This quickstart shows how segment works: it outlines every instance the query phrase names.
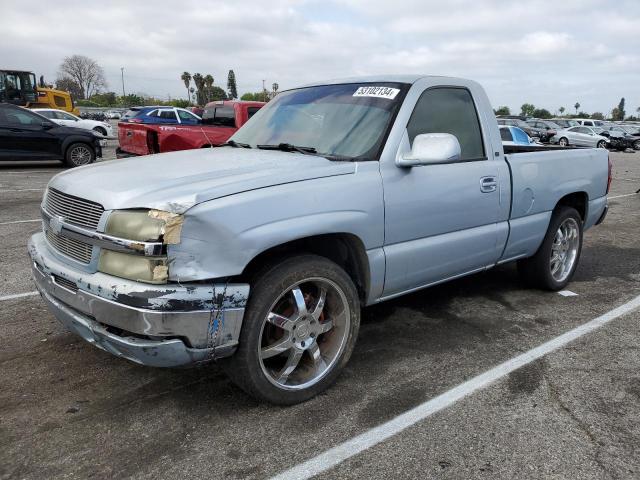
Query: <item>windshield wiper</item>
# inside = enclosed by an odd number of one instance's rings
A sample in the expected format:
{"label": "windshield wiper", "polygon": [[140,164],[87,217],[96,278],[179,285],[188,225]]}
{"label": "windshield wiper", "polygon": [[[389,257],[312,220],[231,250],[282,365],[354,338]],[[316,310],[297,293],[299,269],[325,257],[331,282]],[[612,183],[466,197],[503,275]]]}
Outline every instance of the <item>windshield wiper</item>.
{"label": "windshield wiper", "polygon": [[257,145],[257,148],[261,149],[270,150],[279,150],[287,152],[295,152],[305,154],[316,154],[317,152],[314,147],[298,146],[288,143],[280,143],[278,144],[267,144]]}
{"label": "windshield wiper", "polygon": [[232,140],[228,140],[227,142],[220,145],[221,146],[230,146],[236,148],[240,148],[238,147],[245,148],[252,148],[249,144],[237,142]]}

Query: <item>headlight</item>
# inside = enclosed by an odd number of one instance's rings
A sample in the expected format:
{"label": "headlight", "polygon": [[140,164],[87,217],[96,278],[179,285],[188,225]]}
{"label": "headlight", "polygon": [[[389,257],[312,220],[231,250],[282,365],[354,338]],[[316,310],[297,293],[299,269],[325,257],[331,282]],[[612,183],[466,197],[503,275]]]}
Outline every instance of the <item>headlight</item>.
{"label": "headlight", "polygon": [[117,252],[103,249],[101,253],[98,268],[100,272],[137,281],[159,284],[167,282],[168,274],[167,257],[150,257],[140,256]]}
{"label": "headlight", "polygon": [[130,240],[141,241],[162,241],[166,244],[175,244],[179,243],[183,217],[179,215],[157,210],[122,210],[112,212],[109,217],[106,225],[105,232],[110,235]]}
{"label": "headlight", "polygon": [[[109,215],[105,229],[105,233],[112,236],[128,240],[142,242],[161,242],[165,244],[176,244],[180,242],[182,224],[184,219],[182,215],[156,210],[121,210],[113,212]],[[149,256],[118,252],[104,248],[101,252],[98,269],[101,272],[124,278],[151,283],[166,283],[168,278],[168,263],[166,255],[162,256]]]}

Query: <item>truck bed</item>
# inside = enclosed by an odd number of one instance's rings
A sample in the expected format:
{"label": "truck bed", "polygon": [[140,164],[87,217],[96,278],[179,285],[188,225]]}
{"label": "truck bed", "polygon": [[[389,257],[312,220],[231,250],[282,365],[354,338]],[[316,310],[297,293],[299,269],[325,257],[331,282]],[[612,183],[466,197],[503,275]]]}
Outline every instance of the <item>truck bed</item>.
{"label": "truck bed", "polygon": [[509,221],[509,238],[501,262],[531,255],[537,250],[546,232],[553,209],[560,199],[570,194],[580,201],[580,195],[585,206],[584,219],[584,229],[591,228],[597,221],[605,210],[608,172],[608,151],[601,149],[584,149],[544,148],[541,152],[538,148],[505,155],[512,181],[511,202]]}

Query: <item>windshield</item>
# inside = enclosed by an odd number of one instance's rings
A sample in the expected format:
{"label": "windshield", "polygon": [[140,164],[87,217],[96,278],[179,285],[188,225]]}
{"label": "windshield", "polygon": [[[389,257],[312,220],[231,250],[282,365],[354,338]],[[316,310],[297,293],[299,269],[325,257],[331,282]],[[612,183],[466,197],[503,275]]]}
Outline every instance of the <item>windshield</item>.
{"label": "windshield", "polygon": [[376,83],[374,84],[349,84],[329,85],[304,88],[283,92],[257,112],[248,123],[235,133],[231,139],[239,144],[246,144],[252,147],[271,145],[288,144],[315,150],[313,153],[324,156],[347,157],[351,159],[376,159],[408,85],[394,83]]}

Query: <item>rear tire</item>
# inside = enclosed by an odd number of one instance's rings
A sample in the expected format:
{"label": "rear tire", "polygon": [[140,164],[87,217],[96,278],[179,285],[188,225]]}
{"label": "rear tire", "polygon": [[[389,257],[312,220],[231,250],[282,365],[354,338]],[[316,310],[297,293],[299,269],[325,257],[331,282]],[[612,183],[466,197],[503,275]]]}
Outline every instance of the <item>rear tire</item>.
{"label": "rear tire", "polygon": [[566,137],[562,137],[561,139],[560,137],[558,144],[562,147],[567,147],[569,144],[568,140]]}
{"label": "rear tire", "polygon": [[219,362],[232,381],[249,394],[261,400],[282,405],[290,405],[306,401],[329,387],[336,379],[351,356],[357,337],[360,321],[360,307],[358,294],[352,280],[342,268],[326,258],[313,255],[298,255],[264,269],[251,284],[251,292],[245,313],[237,351],[234,355]]}
{"label": "rear tire", "polygon": [[72,143],[67,149],[65,156],[65,164],[69,167],[75,167],[89,164],[95,162],[95,151],[92,146],[85,143]]}
{"label": "rear tire", "polygon": [[553,213],[547,232],[541,245],[536,253],[532,257],[518,261],[518,271],[524,281],[534,287],[554,291],[561,290],[570,282],[578,265],[581,252],[583,236],[583,229],[582,218],[576,209],[566,206],[559,206]]}

